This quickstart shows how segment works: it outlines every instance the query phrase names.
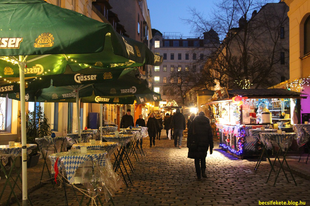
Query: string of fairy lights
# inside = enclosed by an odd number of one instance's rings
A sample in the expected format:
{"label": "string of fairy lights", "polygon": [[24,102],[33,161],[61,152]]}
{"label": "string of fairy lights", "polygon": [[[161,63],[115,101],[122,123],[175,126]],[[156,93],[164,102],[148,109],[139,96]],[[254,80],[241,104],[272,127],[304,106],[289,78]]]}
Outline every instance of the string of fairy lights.
{"label": "string of fairy lights", "polygon": [[305,78],[302,78],[295,80],[294,81],[289,83],[290,82],[286,83],[286,87],[288,90],[299,91],[300,91],[306,86],[308,87],[310,84],[310,76],[309,76]]}

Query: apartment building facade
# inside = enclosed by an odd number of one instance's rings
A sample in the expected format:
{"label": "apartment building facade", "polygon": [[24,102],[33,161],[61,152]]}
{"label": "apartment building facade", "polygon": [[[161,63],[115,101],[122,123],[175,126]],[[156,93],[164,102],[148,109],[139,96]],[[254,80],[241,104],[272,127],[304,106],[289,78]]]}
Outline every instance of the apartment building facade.
{"label": "apartment building facade", "polygon": [[182,71],[195,73],[197,76],[203,70],[205,62],[211,54],[213,52],[216,50],[219,43],[218,35],[212,29],[208,32],[204,33],[203,38],[182,38],[176,34],[167,34],[163,35],[159,30],[153,29],[152,47],[156,53],[159,53],[163,58],[163,63],[159,66],[155,66],[151,72],[151,76],[154,86],[154,91],[161,94],[162,100],[169,102],[175,100],[179,105],[183,106],[182,98],[179,94],[175,93],[175,94],[167,92],[165,88],[170,82],[176,81],[180,81],[180,79],[174,79],[172,75],[175,71],[182,72]]}

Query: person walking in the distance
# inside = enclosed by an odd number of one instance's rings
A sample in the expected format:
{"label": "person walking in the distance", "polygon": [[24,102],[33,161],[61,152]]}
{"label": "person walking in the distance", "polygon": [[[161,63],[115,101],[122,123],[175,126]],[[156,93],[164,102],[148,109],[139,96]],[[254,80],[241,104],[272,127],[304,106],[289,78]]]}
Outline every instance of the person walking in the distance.
{"label": "person walking in the distance", "polygon": [[[164,127],[166,131],[167,139],[168,137],[168,132],[171,127],[170,126],[171,122],[171,118],[169,114],[170,113],[166,113],[166,116],[164,118]],[[170,134],[171,136],[171,132],[170,130]]]}
{"label": "person walking in the distance", "polygon": [[209,119],[205,116],[204,112],[200,112],[198,116],[195,118],[190,126],[188,134],[187,145],[189,149],[188,154],[188,158],[192,158],[195,159],[195,167],[198,181],[199,180],[201,180],[201,176],[204,178],[208,178],[205,172],[206,170],[206,158],[208,149],[210,146],[210,154],[212,154],[213,150],[213,137]]}
{"label": "person walking in the distance", "polygon": [[159,139],[160,141],[162,127],[163,123],[161,114],[159,114],[156,116],[156,120],[158,121],[159,128],[157,132],[157,139]]}
{"label": "person walking in the distance", "polygon": [[183,135],[183,131],[184,131],[186,126],[185,119],[185,118],[181,112],[180,114],[180,109],[177,109],[175,115],[173,115],[173,117],[171,121],[171,126],[174,130],[174,144],[176,148],[177,146],[181,149]]}
{"label": "person walking in the distance", "polygon": [[120,128],[127,128],[131,126],[133,127],[134,125],[133,117],[131,115],[131,110],[129,109],[127,109],[127,113],[122,117],[120,125]]}
{"label": "person walking in the distance", "polygon": [[147,122],[148,132],[150,140],[150,147],[152,147],[152,143],[154,147],[155,145],[155,137],[159,128],[158,122],[154,115],[154,113],[151,113],[149,117]]}
{"label": "person walking in the distance", "polygon": [[146,127],[145,126],[145,119],[144,121],[143,116],[141,113],[139,116],[139,119],[136,120],[136,126]]}

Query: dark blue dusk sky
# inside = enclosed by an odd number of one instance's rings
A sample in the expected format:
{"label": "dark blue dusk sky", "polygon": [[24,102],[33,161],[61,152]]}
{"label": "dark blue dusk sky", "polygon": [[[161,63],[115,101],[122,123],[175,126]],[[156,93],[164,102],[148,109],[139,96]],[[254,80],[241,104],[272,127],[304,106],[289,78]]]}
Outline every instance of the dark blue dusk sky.
{"label": "dark blue dusk sky", "polygon": [[[147,0],[148,7],[150,11],[151,20],[151,24],[152,28],[159,30],[161,33],[178,32],[185,37],[185,36],[198,37],[195,33],[191,32],[191,25],[187,24],[183,19],[191,19],[191,14],[188,8],[193,8],[200,13],[202,13],[204,18],[207,19],[211,16],[214,9],[216,8],[215,3],[219,2],[219,0]],[[277,3],[280,0],[261,0],[266,3],[271,2]]]}
{"label": "dark blue dusk sky", "polygon": [[191,33],[191,26],[181,19],[190,19],[191,15],[189,9],[190,8],[195,8],[199,12],[204,13],[204,16],[207,17],[208,13],[213,11],[214,3],[218,0],[147,0],[148,7],[150,11],[151,21],[152,28],[156,29],[163,33],[174,32],[180,32],[184,36],[197,36],[193,33]]}

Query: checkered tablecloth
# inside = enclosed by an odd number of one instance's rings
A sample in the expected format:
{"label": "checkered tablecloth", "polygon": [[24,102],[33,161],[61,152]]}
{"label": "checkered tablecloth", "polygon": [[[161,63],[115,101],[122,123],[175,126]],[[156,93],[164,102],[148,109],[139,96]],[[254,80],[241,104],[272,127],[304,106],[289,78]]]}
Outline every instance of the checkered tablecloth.
{"label": "checkered tablecloth", "polygon": [[300,147],[301,147],[307,143],[310,139],[310,124],[295,124],[294,126],[293,124],[294,131],[295,131],[297,135],[296,136],[297,145]]}
{"label": "checkered tablecloth", "polygon": [[293,139],[296,135],[296,133],[287,133],[283,134],[275,133],[260,133],[260,137],[263,144],[264,144],[267,149],[272,149],[273,146],[276,147],[280,146],[282,149],[283,150],[287,149],[292,145]]}
{"label": "checkered tablecloth", "polygon": [[[3,165],[6,165],[8,163],[9,159],[9,157],[11,157],[15,158],[21,154],[22,150],[22,146],[21,144],[17,146],[1,145],[0,146],[0,160],[1,160]],[[35,144],[27,144],[27,150],[28,154],[34,149],[38,146]]]}
{"label": "checkered tablecloth", "polygon": [[133,134],[119,134],[118,136],[114,135],[103,135],[103,137],[106,141],[111,142],[115,142],[119,143],[120,146],[124,146],[128,144],[133,138],[134,137]]}
{"label": "checkered tablecloth", "polygon": [[111,151],[118,146],[118,143],[116,142],[107,142],[95,141],[97,142],[93,145],[90,143],[80,143],[74,144],[73,143],[72,148],[75,148],[80,149],[80,147],[86,146],[88,150],[104,150],[110,153],[110,151]]}
{"label": "checkered tablecloth", "polygon": [[108,134],[108,133],[117,131],[118,127],[119,126],[104,126],[102,127],[103,133]]}
{"label": "checkered tablecloth", "polygon": [[267,132],[271,132],[273,133],[278,131],[275,129],[263,129],[265,130],[259,129],[250,129],[249,132],[250,136],[251,136],[257,139],[258,141],[260,138],[260,133],[265,132],[265,133]]}
{"label": "checkered tablecloth", "polygon": [[52,168],[54,168],[57,158],[59,158],[57,167],[59,168],[59,171],[61,171],[63,165],[68,181],[73,184],[73,178],[78,167],[86,161],[94,161],[98,162],[98,165],[103,166],[105,166],[105,157],[108,153],[106,151],[96,150],[88,150],[86,154],[83,154],[79,152],[75,153],[71,152],[65,152],[57,153],[49,155],[50,161],[51,159]]}

